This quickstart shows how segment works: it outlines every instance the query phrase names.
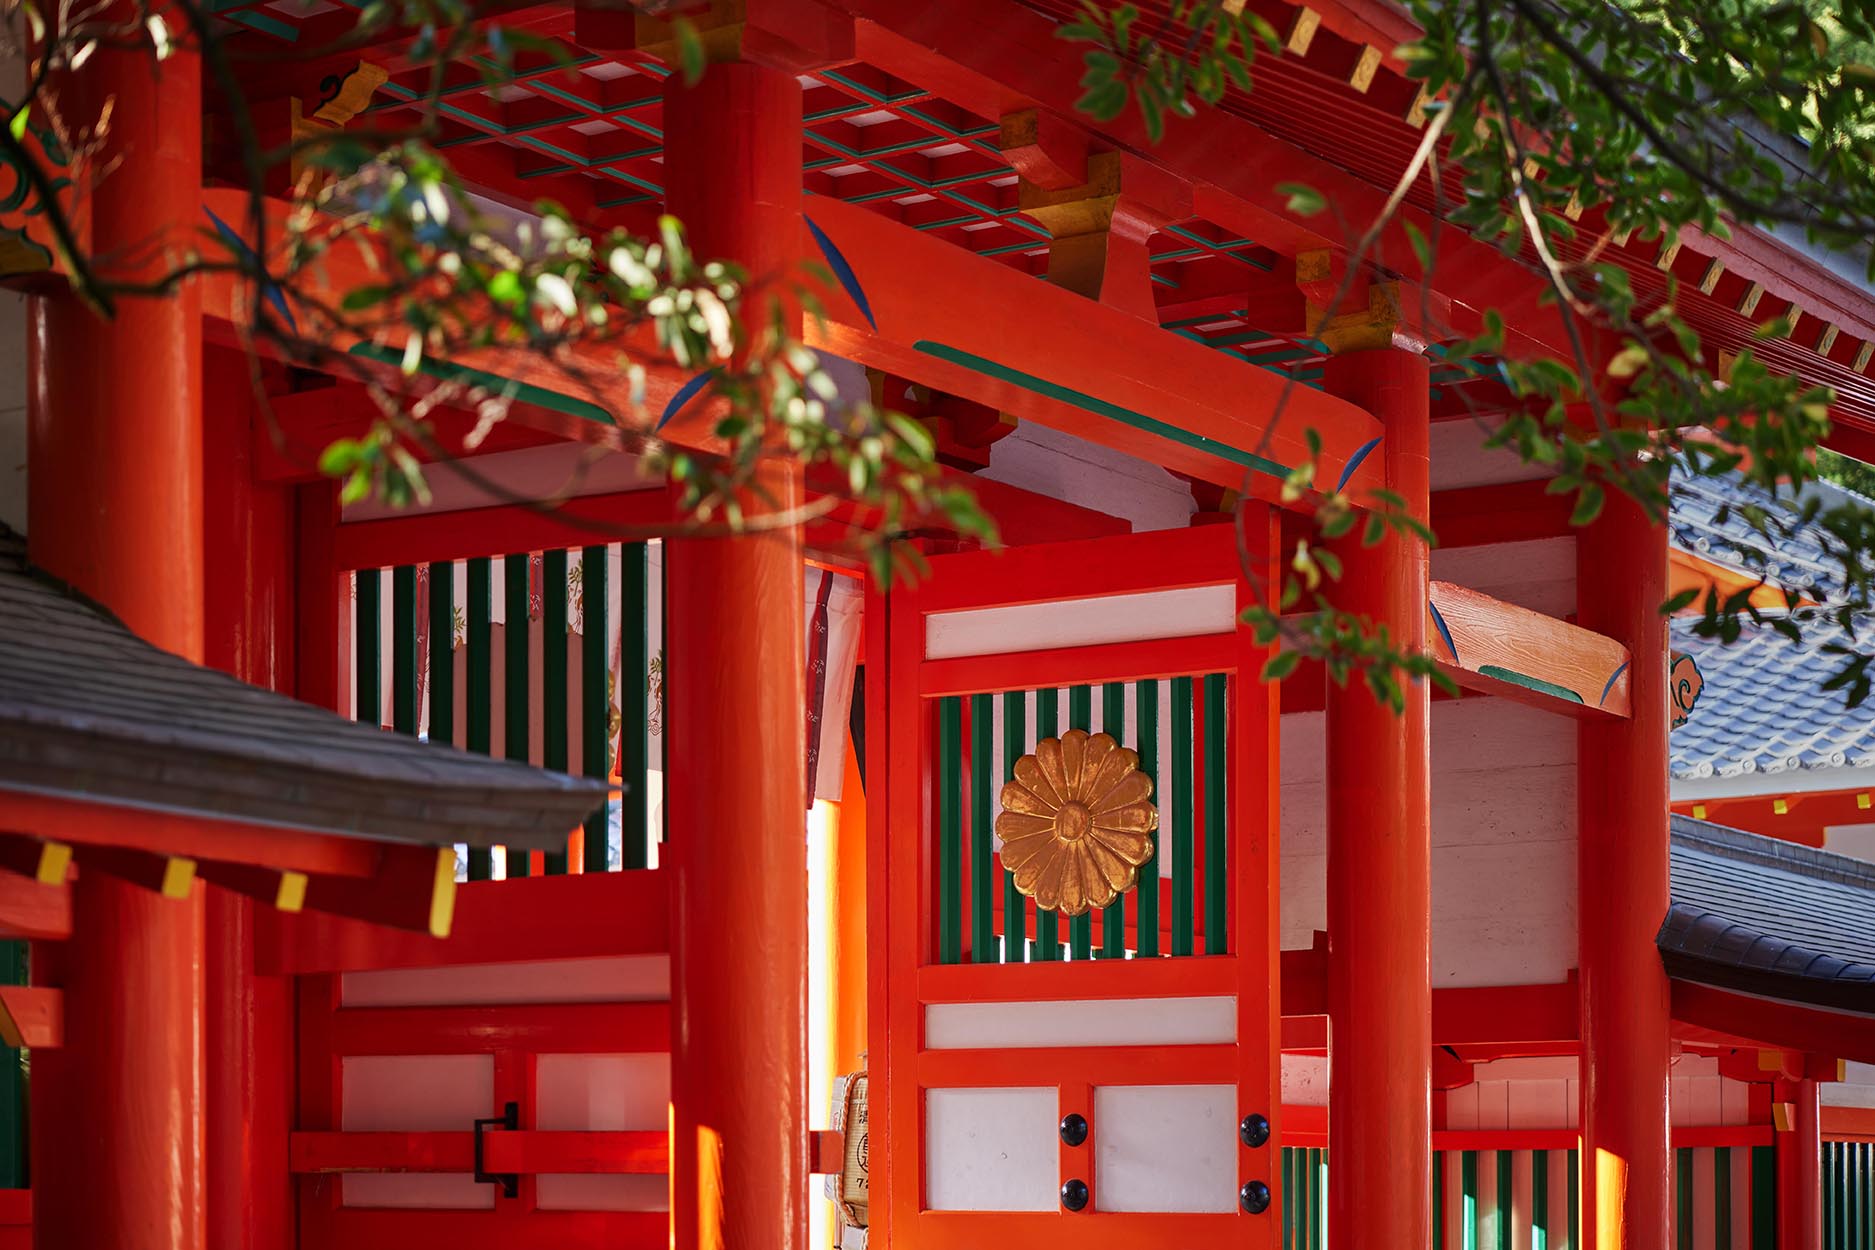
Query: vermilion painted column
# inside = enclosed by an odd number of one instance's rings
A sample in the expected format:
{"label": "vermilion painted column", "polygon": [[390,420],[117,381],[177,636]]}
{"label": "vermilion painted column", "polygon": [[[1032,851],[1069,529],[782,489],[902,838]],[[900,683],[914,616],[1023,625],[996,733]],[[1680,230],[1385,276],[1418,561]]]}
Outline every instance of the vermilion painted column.
{"label": "vermilion painted column", "polygon": [[[1429,686],[1409,686],[1404,711],[1398,714],[1355,679],[1343,690],[1330,685],[1326,700],[1330,1061],[1330,1228],[1337,1245],[1354,1250],[1379,1246],[1424,1250],[1431,1235],[1430,807]],[[1334,356],[1325,367],[1324,388],[1371,411],[1384,425],[1383,442],[1371,455],[1383,464],[1385,481],[1423,519],[1429,506],[1429,372],[1422,354],[1380,348]],[[1361,547],[1357,526],[1354,540],[1339,545],[1345,573],[1333,593],[1335,606],[1385,624],[1400,645],[1424,650],[1428,615],[1428,552],[1420,541],[1392,534],[1375,547]]]}
{"label": "vermilion painted column", "polygon": [[[671,1192],[675,1250],[793,1250],[807,1241],[805,734],[802,548],[797,526],[759,535],[672,541],[667,560],[669,856],[674,866]],[[736,260],[758,279],[777,275],[793,262],[801,235],[801,90],[791,74],[736,62],[711,65],[693,88],[674,80],[664,101],[669,207],[686,225],[699,255]],[[799,470],[772,463],[766,482],[780,507],[799,504]]]}
{"label": "vermilion painted column", "polygon": [[[73,936],[36,959],[35,976],[60,976],[65,993],[64,1047],[33,1054],[31,1135],[35,1246],[45,1250],[198,1250],[203,1241],[201,1016],[203,940],[201,897],[177,902],[100,873],[85,873],[73,888]],[[114,321],[102,322],[69,293],[32,299],[29,343],[29,545],[34,561],[108,606],[143,638],[196,661],[203,655],[201,327],[197,297],[188,288],[161,299],[120,299]],[[82,68],[56,85],[65,124],[88,129],[112,101],[108,135],[89,168],[108,172],[88,190],[96,252],[148,259],[136,277],[180,261],[200,219],[201,92],[198,62],[185,52],[155,64],[145,49],[113,49],[105,40]],[[128,4],[112,13],[135,20]]]}
{"label": "vermilion painted column", "polygon": [[1822,1250],[1822,1184],[1819,1082],[1811,1078],[1778,1085],[1780,1097],[1787,1096],[1793,1107],[1790,1131],[1776,1134],[1777,1202],[1777,1250]]}
{"label": "vermilion painted column", "polygon": [[1671,1188],[1668,1109],[1670,1033],[1669,985],[1654,941],[1669,905],[1667,636],[1660,607],[1667,595],[1667,532],[1626,496],[1612,491],[1600,518],[1576,534],[1578,617],[1581,626],[1613,638],[1628,648],[1632,715],[1624,721],[1581,721],[1578,737],[1578,951],[1581,1025],[1582,1235],[1584,1250],[1663,1250],[1669,1243]]}

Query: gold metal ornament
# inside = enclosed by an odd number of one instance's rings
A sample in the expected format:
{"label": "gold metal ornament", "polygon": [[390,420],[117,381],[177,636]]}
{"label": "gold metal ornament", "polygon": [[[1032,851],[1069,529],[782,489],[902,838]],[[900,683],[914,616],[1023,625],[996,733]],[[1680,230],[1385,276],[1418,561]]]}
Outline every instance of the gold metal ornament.
{"label": "gold metal ornament", "polygon": [[1137,883],[1138,869],[1152,854],[1158,822],[1151,778],[1139,770],[1137,752],[1120,746],[1110,734],[1076,730],[1039,742],[1034,753],[1022,756],[1001,793],[1002,811],[995,828],[1003,842],[1002,859],[1020,893],[1035,899],[1040,908],[1075,916],[1108,904]]}

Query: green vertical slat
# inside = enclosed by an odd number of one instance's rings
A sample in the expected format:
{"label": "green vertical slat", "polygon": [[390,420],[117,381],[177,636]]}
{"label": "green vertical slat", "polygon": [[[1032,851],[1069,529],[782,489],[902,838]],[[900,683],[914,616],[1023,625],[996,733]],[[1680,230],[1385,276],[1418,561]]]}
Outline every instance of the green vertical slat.
{"label": "green vertical slat", "polygon": [[[1137,902],[1136,954],[1143,957],[1159,955],[1159,868],[1158,845],[1161,835],[1155,833],[1147,860],[1140,866]],[[1159,801],[1158,722],[1158,681],[1142,680],[1135,684],[1135,720],[1140,769],[1153,781],[1153,802]]]}
{"label": "green vertical slat", "polygon": [[1822,1219],[1822,1238],[1824,1250],[1835,1250],[1833,1232],[1833,1192],[1830,1148],[1828,1143],[1823,1143],[1821,1149],[1820,1181],[1822,1190],[1820,1196]]}
{"label": "green vertical slat", "polygon": [[[467,711],[466,746],[469,751],[487,755],[492,750],[492,686],[493,670],[491,616],[492,610],[492,571],[490,558],[480,557],[469,560],[467,566],[467,602],[465,606]],[[472,880],[486,880],[492,878],[492,853],[488,847],[471,847],[468,856],[468,877]]]}
{"label": "green vertical slat", "polygon": [[454,565],[449,563],[433,563],[428,566],[429,604],[429,740],[454,745],[455,700],[454,665]]}
{"label": "green vertical slat", "polygon": [[1717,1147],[1714,1151],[1714,1243],[1717,1250],[1729,1250],[1731,1242],[1731,1214],[1732,1204],[1730,1147]]}
{"label": "green vertical slat", "polygon": [[[568,552],[564,549],[544,551],[542,565],[543,705],[543,763],[547,769],[564,773],[569,766],[568,729],[569,706],[567,642],[568,636]],[[562,847],[544,854],[544,871],[550,875],[564,875],[567,870],[567,851]]]}
{"label": "green vertical slat", "polygon": [[1444,1152],[1434,1150],[1432,1157],[1432,1250],[1445,1250],[1445,1232],[1444,1225],[1445,1193]]}
{"label": "green vertical slat", "polygon": [[[505,613],[505,758],[527,763],[529,757],[529,645],[530,615],[529,556],[525,553],[504,557]],[[527,877],[532,870],[528,852],[516,850],[508,856],[507,877]]]}
{"label": "green vertical slat", "polygon": [[1298,1198],[1296,1174],[1295,1148],[1283,1147],[1281,1151],[1282,1185],[1282,1250],[1295,1250],[1295,1229]]}
{"label": "green vertical slat", "polygon": [[995,879],[994,873],[992,815],[993,809],[994,695],[978,694],[971,698],[971,789],[972,811],[971,834],[971,869],[972,943],[973,963],[994,963],[998,956],[994,925]]}
{"label": "green vertical slat", "polygon": [[1843,1250],[1842,1219],[1842,1185],[1839,1173],[1840,1155],[1830,1143],[1822,1145],[1824,1222],[1824,1250]]}
{"label": "green vertical slat", "polygon": [[1531,1170],[1532,1182],[1531,1211],[1532,1230],[1531,1235],[1531,1250],[1548,1250],[1548,1218],[1549,1214],[1547,1150],[1534,1150],[1532,1154]]}
{"label": "green vertical slat", "polygon": [[[0,1189],[23,1189],[29,1187],[28,1110],[27,1052],[20,1048],[0,1047]],[[28,985],[28,944],[24,941],[0,941],[0,984]]]}
{"label": "green vertical slat", "polygon": [[[608,651],[610,606],[608,549],[604,545],[584,547],[581,557],[582,605],[582,675],[581,688],[582,774],[588,777],[608,778],[610,770],[609,743]],[[608,867],[609,800],[585,820],[582,847],[583,872],[605,871]]]}
{"label": "green vertical slat", "polygon": [[1512,1241],[1513,1199],[1513,1151],[1500,1149],[1496,1153],[1496,1250],[1510,1250]]}
{"label": "green vertical slat", "polygon": [[1674,1149],[1674,1191],[1675,1209],[1677,1214],[1675,1239],[1678,1250],[1692,1250],[1694,1238],[1693,1217],[1693,1199],[1692,1150],[1688,1148]]}
{"label": "green vertical slat", "polygon": [[[1013,872],[1004,870],[1004,962],[1024,962],[1027,956],[1028,934],[1027,900],[1016,888]],[[1015,766],[1025,752],[1026,738],[1026,708],[1024,692],[1012,691],[1003,693],[1003,732],[1002,775],[1005,784],[1013,779]]]}
{"label": "green vertical slat", "polygon": [[1760,1146],[1751,1148],[1750,1165],[1751,1201],[1750,1206],[1751,1232],[1750,1240],[1751,1250],[1776,1250],[1776,1167],[1774,1146]]}
{"label": "green vertical slat", "polygon": [[[1069,728],[1092,732],[1092,690],[1090,686],[1076,686],[1069,689]],[[1092,936],[1092,916],[1090,910],[1070,919],[1070,950],[1073,959],[1082,960],[1091,958]]]}
{"label": "green vertical slat", "polygon": [[1206,877],[1204,934],[1206,954],[1224,954],[1228,949],[1226,911],[1227,861],[1226,848],[1226,766],[1227,680],[1225,674],[1211,674],[1204,677],[1204,741],[1205,749],[1204,800]]}
{"label": "green vertical slat", "polygon": [[380,677],[381,637],[381,575],[378,569],[357,570],[355,586],[355,619],[354,632],[356,655],[355,687],[356,719],[369,725],[382,725],[382,711]]}
{"label": "green vertical slat", "polygon": [[1322,1149],[1310,1148],[1306,1156],[1308,1169],[1306,1239],[1308,1250],[1322,1250],[1324,1244],[1322,1217],[1324,1192],[1322,1186]]}
{"label": "green vertical slat", "polygon": [[1171,954],[1175,956],[1194,954],[1194,892],[1193,797],[1192,792],[1193,678],[1186,676],[1172,678],[1171,695],[1171,758],[1170,763],[1172,820],[1171,931]]}
{"label": "green vertical slat", "polygon": [[621,545],[620,628],[620,655],[616,689],[621,718],[620,761],[622,795],[620,860],[622,869],[641,869],[648,866],[649,822],[647,792],[649,772],[649,599],[647,581],[647,546],[641,542]]}
{"label": "green vertical slat", "polygon": [[[1103,937],[1101,953],[1106,958],[1123,958],[1126,951],[1126,897],[1121,893],[1103,912]],[[1103,704],[1102,715],[1103,731],[1125,746],[1125,685],[1121,683],[1108,683],[1103,686]]]}
{"label": "green vertical slat", "polygon": [[1327,1225],[1328,1170],[1326,1149],[1317,1149],[1313,1152],[1314,1162],[1314,1186],[1312,1206],[1315,1234],[1315,1246],[1320,1250],[1327,1245],[1328,1230]]}
{"label": "green vertical slat", "polygon": [[1580,1250],[1583,1243],[1583,1225],[1580,1220],[1583,1215],[1583,1152],[1569,1150],[1569,1250]]}
{"label": "green vertical slat", "polygon": [[1461,1187],[1462,1203],[1461,1216],[1462,1250],[1478,1250],[1478,1151],[1461,1151]]}
{"label": "green vertical slat", "polygon": [[[1058,912],[1037,908],[1035,959],[1045,961],[1056,961],[1062,957],[1058,937]],[[1055,689],[1043,689],[1036,692],[1036,741],[1058,736],[1059,695]]]}
{"label": "green vertical slat", "polygon": [[393,727],[396,732],[415,736],[418,726],[418,684],[416,597],[416,568],[407,564],[393,569],[392,642]]}
{"label": "green vertical slat", "polygon": [[1858,1180],[1857,1185],[1859,1218],[1858,1243],[1862,1250],[1871,1250],[1871,1144],[1859,1142],[1856,1147],[1858,1160]]}
{"label": "green vertical slat", "polygon": [[961,961],[961,824],[960,801],[961,779],[961,699],[955,695],[939,699],[938,752],[938,834],[939,896],[938,903],[939,941],[938,962],[952,965]]}

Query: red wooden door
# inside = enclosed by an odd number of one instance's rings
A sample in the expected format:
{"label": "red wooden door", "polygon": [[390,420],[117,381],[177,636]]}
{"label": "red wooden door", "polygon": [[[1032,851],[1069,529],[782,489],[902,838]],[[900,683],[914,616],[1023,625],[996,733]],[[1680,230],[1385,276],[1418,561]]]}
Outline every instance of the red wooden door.
{"label": "red wooden door", "polygon": [[[871,979],[874,1234],[899,1250],[955,1250],[1008,1241],[1150,1250],[1280,1244],[1280,997],[1277,916],[1277,694],[1257,679],[1267,654],[1236,621],[1252,592],[1231,526],[933,558],[928,579],[871,604],[868,688],[884,732],[868,735],[872,769],[887,780],[872,793],[872,827],[891,831],[875,844],[868,920],[884,965]],[[1002,784],[1038,739],[1075,729],[1111,732],[1154,778],[1160,819],[1157,851],[1118,905],[1077,920],[1038,914],[1005,873],[994,832]],[[1248,534],[1249,568],[1271,585],[1276,523],[1259,509]]]}
{"label": "red wooden door", "polygon": [[298,1111],[289,1164],[298,1178],[301,1250],[408,1250],[421,1246],[495,1250],[661,1247],[668,1243],[666,1159],[669,1091],[669,1011],[662,880],[656,870],[467,884],[459,891],[457,933],[445,943],[328,923],[326,933],[310,935],[298,962],[336,964],[337,970],[299,977]]}

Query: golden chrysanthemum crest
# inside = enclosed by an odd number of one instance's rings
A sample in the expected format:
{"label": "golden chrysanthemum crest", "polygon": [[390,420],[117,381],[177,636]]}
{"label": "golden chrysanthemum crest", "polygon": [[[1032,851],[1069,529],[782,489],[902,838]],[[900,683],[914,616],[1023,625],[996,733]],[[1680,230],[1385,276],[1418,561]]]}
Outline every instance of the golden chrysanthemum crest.
{"label": "golden chrysanthemum crest", "polygon": [[1106,733],[1093,734],[1078,729],[1039,742],[1034,752],[1019,759],[1001,793],[1002,811],[996,822],[1004,867],[1013,874],[1016,889],[1045,909],[1075,917],[1108,904],[1137,883],[1139,867],[1152,855],[1159,814],[1152,800],[1153,780],[1139,769],[1139,756]]}

